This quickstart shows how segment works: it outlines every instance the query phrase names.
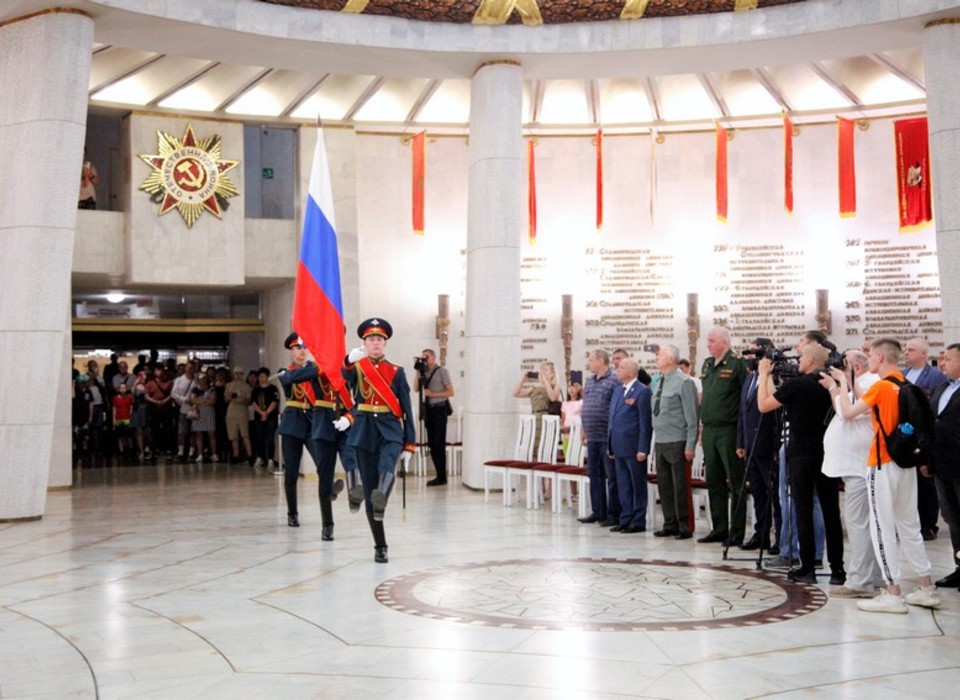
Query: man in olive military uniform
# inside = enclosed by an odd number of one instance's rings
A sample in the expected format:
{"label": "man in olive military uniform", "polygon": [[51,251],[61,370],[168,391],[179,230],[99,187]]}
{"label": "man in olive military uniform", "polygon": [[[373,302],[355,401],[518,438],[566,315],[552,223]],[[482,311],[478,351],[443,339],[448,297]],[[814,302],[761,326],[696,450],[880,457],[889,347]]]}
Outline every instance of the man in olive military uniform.
{"label": "man in olive military uniform", "polygon": [[[737,425],[741,391],[747,377],[747,369],[745,361],[735,356],[730,349],[729,331],[721,326],[711,330],[707,336],[707,350],[710,355],[703,364],[701,374],[703,389],[700,410],[702,429],[702,443],[713,530],[697,541],[702,543],[729,542],[731,546],[742,544],[745,530],[746,498],[743,489],[745,467],[743,459],[737,456]],[[732,494],[732,515],[729,514]]]}
{"label": "man in olive military uniform", "polygon": [[397,460],[402,457],[404,473],[415,447],[414,417],[410,400],[410,389],[403,368],[386,360],[384,354],[386,342],[392,335],[392,327],[384,319],[372,318],[362,322],[357,331],[364,345],[349,352],[342,374],[354,390],[353,426],[349,430],[348,445],[355,449],[362,483],[362,493],[356,482],[356,470],[347,470],[348,496],[352,504],[357,503],[360,495],[366,500],[366,512],[375,544],[375,562],[388,562],[383,520],[385,508],[394,484]]}
{"label": "man in olive military uniform", "polygon": [[321,539],[325,541],[333,541],[334,527],[332,502],[343,489],[343,480],[334,480],[338,453],[346,471],[356,470],[355,450],[347,445],[347,435],[345,431],[351,425],[352,417],[348,412],[354,405],[348,388],[342,385],[339,390],[334,388],[325,373],[313,362],[309,361],[302,365],[293,364],[288,370],[279,374],[279,379],[286,392],[288,387],[308,383],[312,390],[312,423],[311,436],[315,449],[311,454],[315,462],[318,476],[318,492],[322,521]]}
{"label": "man in olive military uniform", "polygon": [[[313,425],[312,417],[315,398],[313,387],[309,381],[295,382],[289,381],[282,384],[286,402],[280,420],[279,430],[284,468],[284,487],[288,512],[288,527],[299,527],[297,496],[297,487],[303,450],[307,449],[315,463],[319,464],[319,454],[316,443],[312,437]],[[305,367],[307,359],[306,346],[295,331],[284,340],[284,347],[290,352],[291,362],[287,369],[295,370]]]}

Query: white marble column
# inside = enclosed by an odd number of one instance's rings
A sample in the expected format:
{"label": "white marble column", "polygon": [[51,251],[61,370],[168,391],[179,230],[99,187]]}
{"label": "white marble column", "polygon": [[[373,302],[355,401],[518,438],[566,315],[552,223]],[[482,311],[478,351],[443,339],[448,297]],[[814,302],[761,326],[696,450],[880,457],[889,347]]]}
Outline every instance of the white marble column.
{"label": "white marble column", "polygon": [[496,61],[481,65],[472,79],[470,130],[467,259],[465,388],[463,481],[468,487],[483,487],[483,460],[511,457],[516,435],[516,401],[510,395],[520,370],[520,245],[523,226],[523,200],[524,196],[522,126],[522,68],[513,61]]}
{"label": "white marble column", "polygon": [[936,229],[941,296],[943,308],[944,338],[947,344],[960,342],[960,83],[956,80],[960,72],[960,17],[932,21],[925,29],[923,46],[933,187],[934,218]]}
{"label": "white marble column", "polygon": [[23,17],[0,27],[0,80],[5,98],[0,99],[0,291],[0,435],[0,520],[34,519],[43,516],[58,400],[62,400],[61,382],[66,376],[64,350],[65,319],[69,317],[72,254],[87,108],[87,95],[94,25],[88,14],[75,10],[60,8]]}

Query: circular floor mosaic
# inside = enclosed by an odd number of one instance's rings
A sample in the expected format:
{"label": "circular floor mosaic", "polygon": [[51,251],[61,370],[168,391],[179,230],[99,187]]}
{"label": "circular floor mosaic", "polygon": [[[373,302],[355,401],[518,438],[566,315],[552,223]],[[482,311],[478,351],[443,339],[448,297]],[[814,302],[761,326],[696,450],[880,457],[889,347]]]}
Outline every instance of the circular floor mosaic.
{"label": "circular floor mosaic", "polygon": [[400,612],[437,619],[512,628],[537,629],[577,629],[593,631],[700,630],[760,625],[787,620],[816,611],[826,603],[827,597],[818,587],[792,583],[784,578],[723,565],[641,559],[581,558],[573,559],[530,559],[461,564],[414,572],[383,582],[375,591],[378,601]]}

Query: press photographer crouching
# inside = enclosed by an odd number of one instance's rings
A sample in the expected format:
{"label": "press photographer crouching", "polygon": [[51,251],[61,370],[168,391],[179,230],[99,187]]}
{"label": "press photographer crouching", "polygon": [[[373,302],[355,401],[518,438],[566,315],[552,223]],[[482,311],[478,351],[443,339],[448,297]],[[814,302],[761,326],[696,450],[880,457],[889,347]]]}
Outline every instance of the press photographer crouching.
{"label": "press photographer crouching", "polygon": [[436,470],[436,477],[427,482],[427,486],[438,486],[447,484],[446,455],[446,437],[448,416],[452,414],[452,407],[449,400],[454,394],[454,388],[448,371],[438,363],[435,352],[430,349],[424,349],[421,357],[415,358],[414,367],[417,373],[414,384],[415,391],[421,391],[420,414],[425,426],[430,454]]}
{"label": "press photographer crouching", "polygon": [[773,377],[774,362],[766,356],[759,361],[758,408],[762,414],[786,407],[790,427],[789,437],[786,447],[787,469],[796,509],[800,554],[800,566],[789,571],[788,578],[801,583],[815,583],[814,493],[819,498],[826,532],[827,553],[831,569],[830,584],[841,585],[846,581],[843,563],[843,536],[839,510],[838,480],[822,475],[823,443],[831,401],[829,394],[819,382],[831,352],[815,342],[802,347],[797,369],[798,375],[784,380],[779,387],[775,387]]}

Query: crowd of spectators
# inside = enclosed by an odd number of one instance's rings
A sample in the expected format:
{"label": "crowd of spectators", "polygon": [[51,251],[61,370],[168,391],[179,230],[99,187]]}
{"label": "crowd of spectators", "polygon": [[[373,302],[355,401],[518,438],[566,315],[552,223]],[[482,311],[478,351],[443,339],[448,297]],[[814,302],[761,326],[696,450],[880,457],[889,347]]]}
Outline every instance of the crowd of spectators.
{"label": "crowd of spectators", "polygon": [[140,356],[133,370],[114,353],[102,372],[96,360],[89,360],[84,373],[74,367],[72,387],[73,460],[83,466],[150,463],[159,459],[201,462],[226,462],[273,467],[280,400],[279,391],[270,381],[270,371],[264,368],[247,372],[241,367],[204,366],[198,359],[179,364],[172,358],[162,362],[153,354]]}

